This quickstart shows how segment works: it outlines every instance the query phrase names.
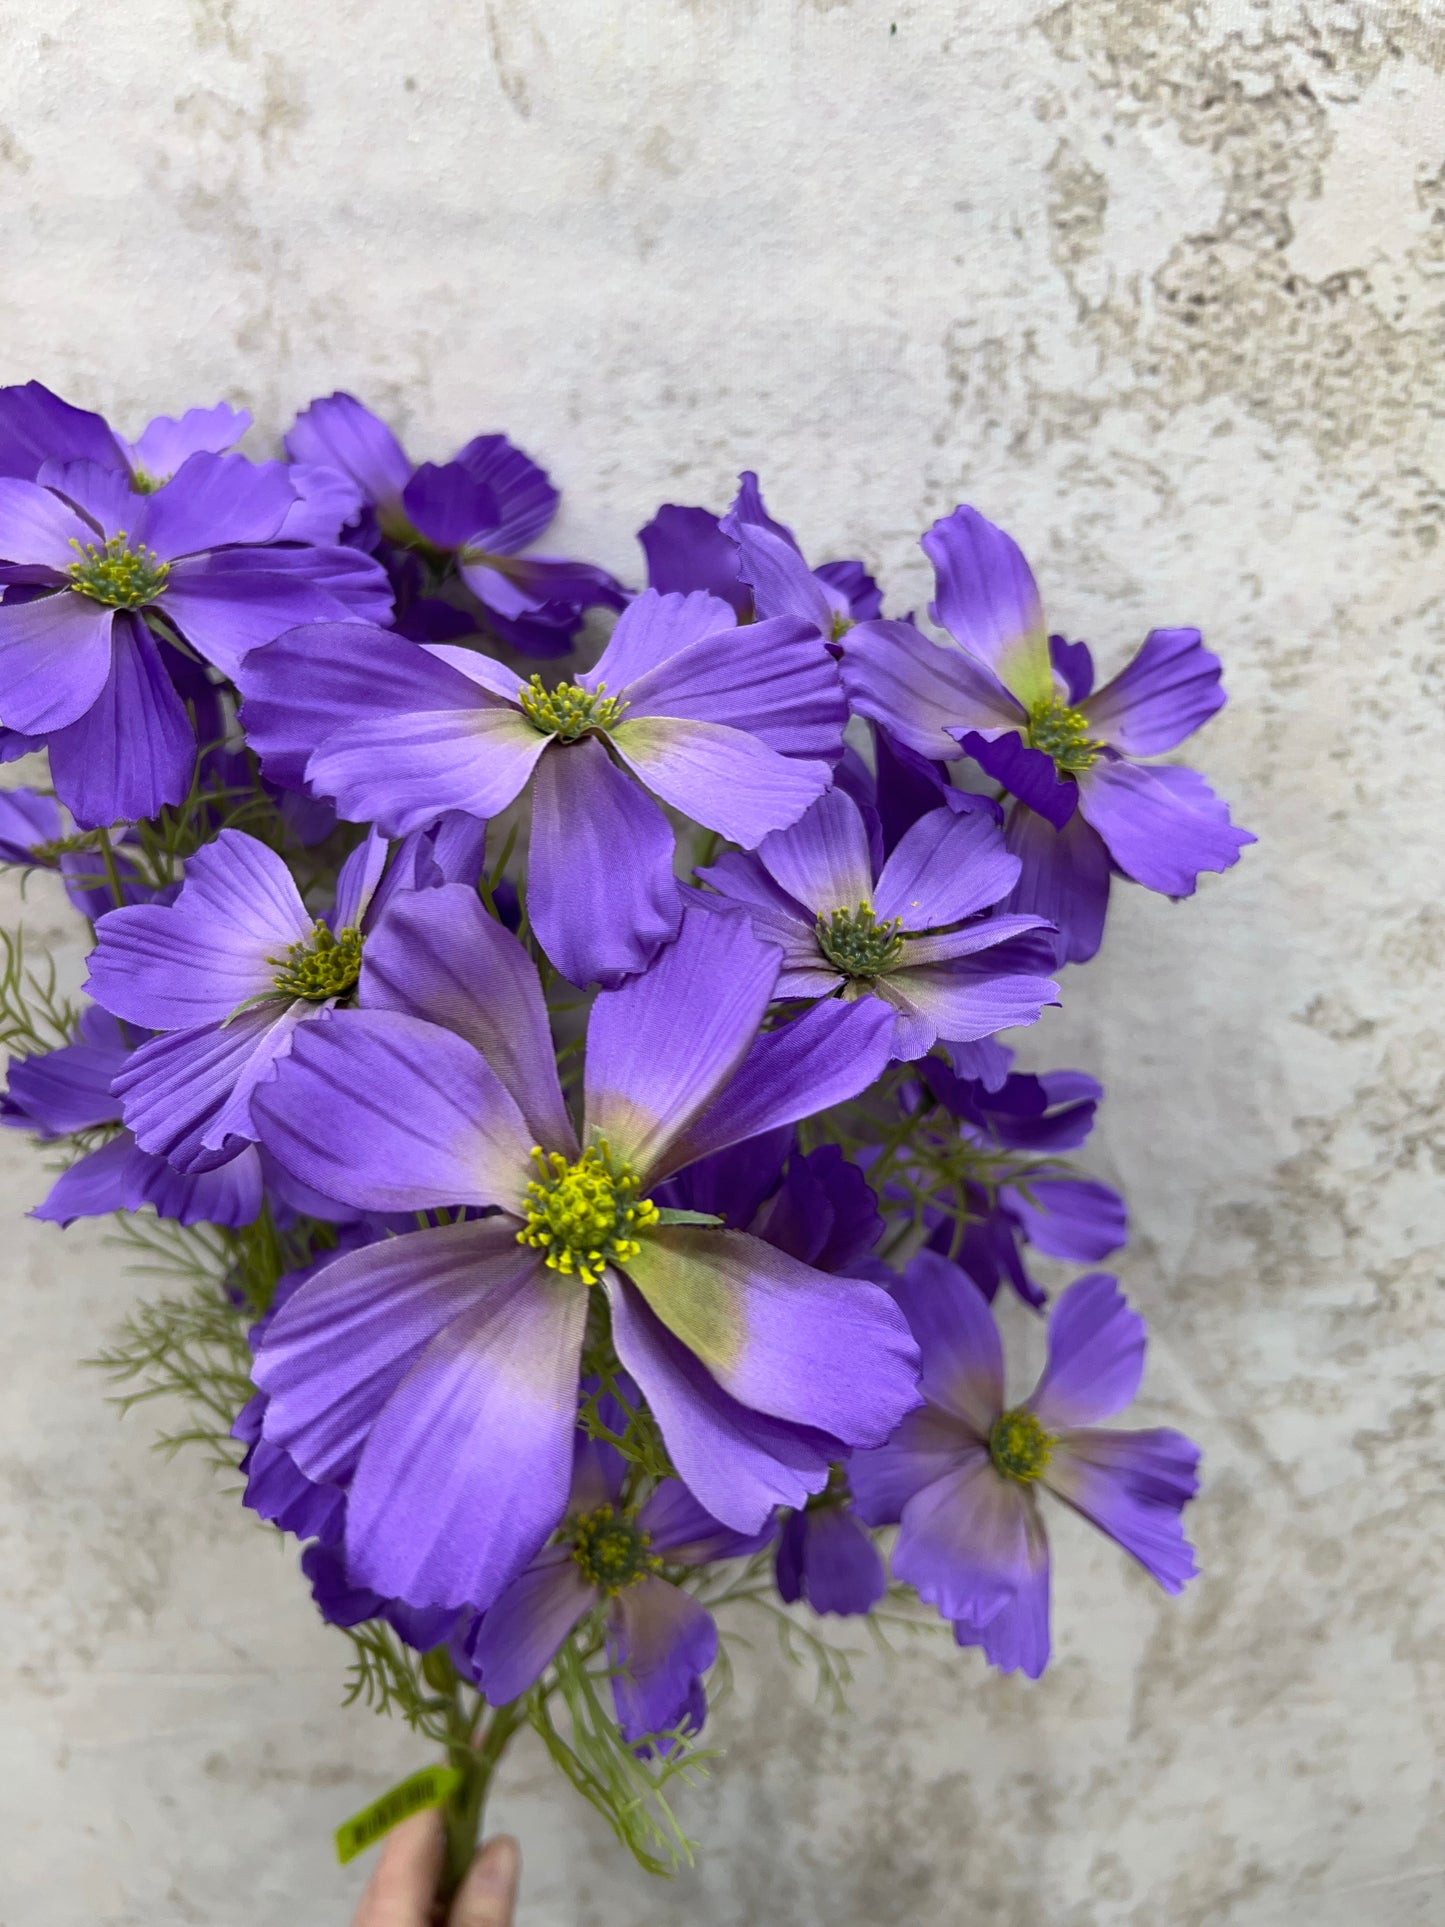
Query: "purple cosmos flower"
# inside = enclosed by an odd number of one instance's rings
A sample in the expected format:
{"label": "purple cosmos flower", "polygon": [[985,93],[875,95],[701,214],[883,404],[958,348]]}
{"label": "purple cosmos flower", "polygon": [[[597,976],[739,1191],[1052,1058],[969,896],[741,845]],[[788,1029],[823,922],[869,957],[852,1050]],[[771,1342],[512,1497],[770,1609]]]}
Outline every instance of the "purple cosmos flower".
{"label": "purple cosmos flower", "polygon": [[623,1504],[625,1461],[605,1443],[583,1440],[577,1447],[570,1498],[558,1542],[545,1548],[506,1586],[478,1621],[466,1645],[472,1674],[492,1705],[508,1704],[536,1683],[569,1634],[587,1614],[603,1608],[617,1724],[629,1745],[669,1731],[685,1721],[696,1730],[706,1705],[700,1683],[717,1655],[717,1630],[709,1612],[665,1574],[667,1568],[693,1567],[753,1553],[773,1535],[773,1525],[746,1536],[712,1518],[678,1480],[665,1480],[636,1508]]}
{"label": "purple cosmos flower", "polygon": [[810,571],[791,530],[774,520],[765,509],[754,472],[741,474],[739,492],[725,518],[701,508],[664,505],[638,536],[647,559],[649,587],[664,593],[701,590],[729,602],[742,620],[792,614],[809,621],[831,640],[854,622],[880,616],[882,601],[877,585],[860,561],[832,561]]}
{"label": "purple cosmos flower", "polygon": [[775,1556],[775,1578],[779,1596],[790,1604],[802,1599],[817,1613],[853,1616],[869,1613],[887,1591],[887,1574],[881,1555],[855,1513],[841,1469],[837,1467],[826,1491],[784,1519]]}
{"label": "purple cosmos flower", "polygon": [[252,1097],[290,1047],[298,1026],[329,1018],[339,1005],[371,1001],[365,946],[395,896],[390,878],[378,894],[387,845],[373,834],[350,855],[338,874],[336,907],[327,919],[308,912],[282,858],[240,831],[226,830],[190,858],[181,890],[170,905],[145,904],[115,910],[100,919],[86,986],[99,1003],[122,1020],[162,1034],[140,1047],[115,1079],[125,1119],[143,1148],[164,1155],[181,1170],[195,1171],[221,1165],[258,1136],[251,1113]]}
{"label": "purple cosmos flower", "polygon": [[586,608],[597,603],[620,609],[627,597],[615,579],[600,567],[522,553],[552,523],[560,498],[543,470],[503,435],[475,437],[447,463],[413,465],[388,427],[349,394],[339,392],[312,402],[297,418],[286,438],[288,450],[299,461],[342,470],[372,506],[382,538],[437,562],[454,557],[460,579],[485,612],[489,624],[504,641],[534,656],[566,654]]}
{"label": "purple cosmos flower", "polygon": [[68,404],[38,381],[0,389],[0,474],[35,481],[46,462],[87,461],[124,472],[137,492],[149,492],[166,480],[195,452],[224,453],[234,448],[251,424],[250,414],[222,403],[210,409],[192,409],[179,419],[156,417],[132,443],[115,432],[100,415]]}
{"label": "purple cosmos flower", "polygon": [[255,468],[241,456],[192,455],[172,479],[146,496],[133,493],[127,474],[87,461],[44,465],[42,483],[0,478],[0,579],[13,585],[0,610],[0,718],[6,727],[47,742],[56,791],[84,828],[150,816],[185,797],[195,763],[196,737],[175,684],[178,658],[165,633],[174,632],[204,659],[230,676],[247,650],[300,623],[356,617],[387,620],[391,603],[381,571],[353,550],[275,546],[297,495],[280,465]]}
{"label": "purple cosmos flower", "polygon": [[647,973],[597,997],[589,1019],[581,1135],[563,1105],[540,982],[523,949],[465,888],[446,886],[401,897],[368,948],[374,1008],[300,1030],[276,1080],[253,1100],[265,1143],[309,1185],[372,1211],[478,1206],[496,1215],[412,1233],[335,1260],[297,1293],[270,1327],[255,1365],[256,1382],[270,1397],[264,1430],[311,1478],[348,1484],[347,1563],[358,1582],[419,1605],[486,1605],[555,1528],[566,1504],[580,1359],[593,1284],[619,1359],[645,1395],[679,1474],[710,1512],[739,1531],[757,1530],[778,1503],[796,1504],[823,1484],[844,1440],[877,1442],[914,1397],[911,1341],[891,1299],[874,1284],[824,1275],[752,1235],[675,1219],[649,1193],[686,1164],[856,1094],[886,1062],[888,1014],[861,1004],[838,1027],[804,1019],[758,1037],[778,972],[777,951],[756,941],[746,921],[687,912],[679,936]]}
{"label": "purple cosmos flower", "polygon": [[[45,1199],[29,1215],[65,1226],[79,1218],[152,1207],[158,1215],[187,1225],[205,1222],[235,1228],[255,1221],[262,1204],[262,1166],[253,1148],[220,1169],[188,1176],[174,1169],[163,1157],[141,1150],[130,1130],[121,1129],[98,1148],[83,1155],[58,1178]],[[112,1083],[131,1061],[135,1042],[109,1013],[93,1007],[82,1013],[77,1041],[54,1051],[11,1061],[0,1122],[34,1130],[46,1140],[121,1122],[121,1100],[112,1093]]]}
{"label": "purple cosmos flower", "polygon": [[[0,863],[59,873],[70,904],[91,922],[116,905],[107,870],[92,833],[78,833],[53,796],[28,788],[0,791]],[[113,850],[113,862],[124,902],[150,901],[159,894],[144,882],[122,844]]]}
{"label": "purple cosmos flower", "polygon": [[958,647],[937,647],[908,622],[868,622],[849,631],[843,646],[843,675],[853,709],[887,727],[905,746],[933,762],[969,754],[1015,798],[1008,817],[1008,844],[1024,862],[1012,907],[1043,915],[1060,927],[1060,961],[1084,961],[1098,950],[1111,868],[1170,896],[1191,895],[1202,871],[1227,869],[1254,837],[1230,824],[1228,808],[1194,771],[1131,761],[1172,749],[1224,705],[1219,663],[1193,629],[1153,629],[1131,664],[1097,692],[1088,646],[1049,638],[1035,581],[1017,544],[970,507],[959,507],[921,539],[937,576],[933,614]]}
{"label": "purple cosmos flower", "polygon": [[531,780],[532,808],[527,904],[531,924],[556,968],[574,984],[615,983],[642,968],[677,929],[682,907],[673,873],[673,833],[654,797],[748,848],[797,818],[829,786],[847,713],[835,667],[806,624],[788,619],[735,627],[732,609],[708,595],[663,596],[648,591],[625,609],[596,668],[550,690],[475,652],[443,645],[420,647],[358,626],[306,630],[255,653],[245,664],[243,721],[252,745],[277,781],[307,784],[334,799],[342,817],[376,823],[386,835],[402,836],[454,808],[487,819],[511,803]]}
{"label": "purple cosmos flower", "polygon": [[845,1274],[867,1265],[884,1224],[873,1191],[862,1171],[834,1145],[824,1145],[805,1155],[797,1149],[793,1130],[785,1128],[746,1140],[692,1164],[657,1188],[655,1201],[664,1207],[702,1212],[763,1239],[817,1270]]}
{"label": "purple cosmos flower", "polygon": [[1009,893],[1018,876],[1018,860],[1006,851],[1000,829],[983,813],[930,812],[913,826],[880,869],[858,804],[840,787],[827,792],[795,825],[764,838],[754,857],[730,851],[698,873],[724,900],[744,907],[759,935],[782,946],[786,965],[777,990],[780,996],[878,1000],[894,1013],[893,1054],[902,1060],[923,1056],[940,1038],[966,1042],[1036,1021],[1045,1005],[1057,1001],[1057,985],[1038,972],[1048,969],[1047,951],[1031,933],[1049,928],[1035,915],[977,916]]}
{"label": "purple cosmos flower", "polygon": [[1132,1401],[1143,1373],[1145,1326],[1105,1273],[1081,1277],[1061,1296],[1049,1318],[1047,1363],[1035,1391],[1020,1406],[1006,1406],[1002,1347],[991,1310],[969,1276],[935,1253],[917,1255],[895,1292],[923,1351],[925,1404],[908,1415],[885,1447],[854,1454],[849,1470],[861,1515],[872,1524],[900,1522],[892,1571],[953,1622],[959,1645],[980,1645],[994,1666],[1038,1678],[1049,1658],[1049,1554],[1035,1487],[1042,1485],[1090,1520],[1136,1558],[1166,1591],[1177,1594],[1197,1570],[1179,1515],[1197,1490],[1198,1447],[1173,1430],[1114,1431],[1097,1426]]}

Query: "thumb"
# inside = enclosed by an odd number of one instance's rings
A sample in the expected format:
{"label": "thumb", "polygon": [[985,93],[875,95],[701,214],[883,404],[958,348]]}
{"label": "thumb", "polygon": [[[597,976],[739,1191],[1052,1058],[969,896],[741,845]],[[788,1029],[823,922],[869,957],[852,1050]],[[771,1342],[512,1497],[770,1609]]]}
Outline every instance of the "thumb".
{"label": "thumb", "polygon": [[488,1842],[475,1858],[452,1906],[447,1927],[514,1927],[514,1914],[520,1871],[520,1849],[515,1839],[502,1834]]}

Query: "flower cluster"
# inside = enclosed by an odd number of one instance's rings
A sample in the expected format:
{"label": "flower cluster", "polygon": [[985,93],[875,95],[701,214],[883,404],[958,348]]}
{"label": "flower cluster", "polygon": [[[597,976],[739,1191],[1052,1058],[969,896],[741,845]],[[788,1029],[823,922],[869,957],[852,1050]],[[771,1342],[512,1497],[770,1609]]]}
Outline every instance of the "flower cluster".
{"label": "flower cluster", "polygon": [[[1195,1570],[1180,1515],[1196,1489],[1197,1449],[1176,1431],[1109,1427],[1141,1381],[1144,1321],[1097,1269],[1048,1296],[1059,1263],[1096,1267],[1127,1240],[1123,1200],[1066,1160],[1088,1138],[1102,1090],[1080,1071],[1019,1072],[1000,1033],[1035,1025],[1100,943],[1113,879],[1184,897],[1252,840],[1194,771],[1145,759],[1173,749],[1224,703],[1219,664],[1193,628],[1160,628],[1098,689],[1088,646],[1049,633],[1032,573],[1013,540],[967,506],[921,537],[937,579],[929,623],[892,616],[861,562],[809,563],[747,473],[727,514],[669,504],[640,532],[646,583],[533,550],[559,503],[545,472],[501,434],[474,437],[449,462],[413,464],[387,426],[345,393],[310,403],[267,462],[236,451],[250,419],[226,406],[150,423],[133,442],[35,384],[0,392],[0,756],[47,752],[48,780],[0,794],[0,861],[56,871],[94,934],[82,1008],[27,1029],[13,944],[5,1121],[69,1150],[39,1217],[137,1214],[201,1265],[191,1293],[133,1315],[115,1369],[190,1395],[238,1455],[250,1509],[299,1541],[318,1610],[356,1640],[363,1685],[445,1743],[465,1782],[449,1817],[467,1833],[507,1734],[525,1720],[649,1865],[662,1838],[644,1797],[684,1765],[721,1679],[718,1608],[940,1621],[1002,1671],[1039,1676],[1051,1654],[1046,1490],[1113,1538],[1169,1593]],[[1047,1320],[1044,1375],[1027,1397],[1008,1393],[995,1300],[1001,1284]]]}

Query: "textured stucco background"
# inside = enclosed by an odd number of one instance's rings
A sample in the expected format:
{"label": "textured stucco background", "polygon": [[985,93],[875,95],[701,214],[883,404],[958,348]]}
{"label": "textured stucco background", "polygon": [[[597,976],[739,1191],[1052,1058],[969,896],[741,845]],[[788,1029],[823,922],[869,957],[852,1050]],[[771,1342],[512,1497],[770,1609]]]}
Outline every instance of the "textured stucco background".
{"label": "textured stucco background", "polygon": [[[1207,1488],[1193,1515],[1207,1577],[1172,1604],[1084,1529],[1057,1528],[1056,1663],[1042,1684],[999,1679],[943,1642],[859,1665],[852,1718],[824,1714],[763,1637],[715,1731],[730,1758],[684,1816],[705,1847],[699,1871],[665,1888],[638,1874],[533,1751],[518,1754],[495,1807],[527,1853],[524,1927],[814,1927],[1396,1927],[1445,1921],[1442,1800],[1442,984],[1441,361],[1445,258],[1445,16],[1437,2],[1030,0],[344,0],[325,8],[257,0],[5,0],[0,6],[0,376],[42,378],[122,425],[224,395],[256,411],[258,450],[312,393],[349,385],[391,414],[420,457],[502,427],[546,460],[567,493],[564,540],[634,575],[632,532],[659,499],[722,503],[746,463],[814,554],[862,553],[884,572],[894,610],[926,599],[917,531],[965,497],[1014,529],[1037,564],[1053,618],[1115,667],[1151,623],[1198,622],[1225,659],[1233,701],[1197,754],[1261,844],[1186,906],[1121,889],[1107,947],[1028,1048],[1101,1074],[1111,1094],[1093,1156],[1130,1196],[1137,1234],[1122,1271],[1156,1332],[1141,1417],[1180,1421],[1206,1444]],[[330,1828],[423,1757],[406,1731],[338,1706],[344,1648],[316,1625],[290,1558],[244,1522],[199,1463],[153,1459],[145,1413],[118,1424],[80,1360],[139,1289],[97,1231],[29,1224],[41,1160],[14,1138],[0,1146],[5,1265],[0,1918],[5,1927],[286,1927],[343,1922],[364,1872],[330,1865]],[[61,905],[32,889],[32,923],[74,945]]]}

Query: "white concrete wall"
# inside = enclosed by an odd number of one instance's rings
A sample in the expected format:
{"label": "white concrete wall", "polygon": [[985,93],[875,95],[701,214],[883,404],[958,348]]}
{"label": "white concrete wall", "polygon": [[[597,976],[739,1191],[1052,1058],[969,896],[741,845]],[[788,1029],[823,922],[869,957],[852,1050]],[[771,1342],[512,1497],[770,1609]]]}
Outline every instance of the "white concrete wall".
{"label": "white concrete wall", "polygon": [[[918,529],[965,497],[1010,526],[1037,562],[1053,616],[1115,667],[1151,623],[1198,622],[1226,660],[1234,704],[1204,737],[1200,757],[1261,844],[1187,906],[1122,891],[1106,949],[1040,1029],[1040,1055],[1095,1070],[1110,1086],[1098,1167],[1126,1185],[1138,1232],[1123,1272],[1156,1332],[1144,1413],[1179,1419],[1206,1444],[1207,1488],[1194,1516],[1207,1577],[1174,1603],[1083,1530],[1057,1529],[1057,1663],[1035,1688],[937,1644],[894,1663],[864,1659],[850,1721],[825,1716],[764,1642],[715,1730],[731,1757],[685,1816],[705,1844],[700,1871],[665,1889],[638,1875],[533,1752],[521,1752],[496,1806],[527,1852],[526,1927],[815,1927],[1396,1927],[1445,1919],[1440,1761],[1442,960],[1441,335],[1445,264],[1445,29],[1439,1],[909,0],[295,0],[4,0],[0,24],[0,377],[40,377],[123,424],[224,395],[256,410],[261,448],[312,393],[346,384],[390,412],[420,456],[499,427],[545,458],[566,490],[565,540],[633,574],[632,532],[659,499],[721,503],[745,463],[814,552],[868,555],[900,609],[925,599]],[[0,1145],[5,1264],[0,1920],[7,1927],[290,1927],[343,1921],[360,1878],[329,1865],[331,1826],[422,1758],[408,1734],[338,1705],[343,1647],[320,1630],[290,1566],[191,1463],[152,1458],[145,1413],[118,1425],[79,1364],[138,1288],[97,1232],[26,1224],[41,1160],[14,1139]]]}

